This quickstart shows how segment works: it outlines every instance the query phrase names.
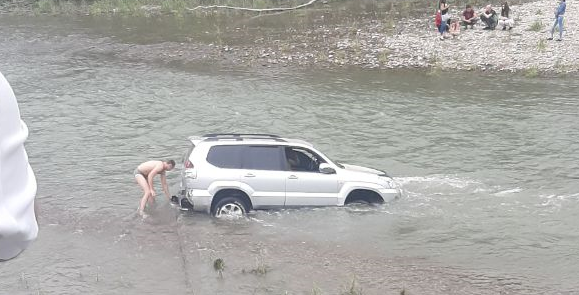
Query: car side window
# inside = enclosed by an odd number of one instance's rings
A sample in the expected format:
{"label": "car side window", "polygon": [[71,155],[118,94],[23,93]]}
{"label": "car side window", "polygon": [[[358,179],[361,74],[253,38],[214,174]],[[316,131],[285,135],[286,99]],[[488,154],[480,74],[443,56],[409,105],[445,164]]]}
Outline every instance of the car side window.
{"label": "car side window", "polygon": [[208,153],[207,158],[207,162],[217,167],[222,168],[236,169],[240,169],[242,165],[241,161],[243,149],[243,146],[235,145],[227,146],[229,145],[219,145],[211,147]]}
{"label": "car side window", "polygon": [[279,146],[271,146],[248,146],[245,151],[242,165],[243,169],[266,170],[271,170],[280,171],[285,170],[283,162],[282,151]]}
{"label": "car side window", "polygon": [[298,147],[287,147],[285,150],[287,165],[290,171],[316,172],[319,172],[319,164],[326,162],[323,159],[313,152],[307,149]]}

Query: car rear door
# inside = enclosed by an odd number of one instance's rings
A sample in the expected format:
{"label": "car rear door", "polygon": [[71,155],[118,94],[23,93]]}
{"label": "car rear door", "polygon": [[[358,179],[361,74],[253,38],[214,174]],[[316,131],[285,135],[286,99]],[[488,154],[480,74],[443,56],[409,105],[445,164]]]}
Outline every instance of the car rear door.
{"label": "car rear door", "polygon": [[285,188],[287,173],[285,170],[285,159],[283,155],[283,150],[280,146],[270,145],[249,145],[244,148],[242,163],[242,171],[240,181],[250,186],[254,191],[250,197],[254,208],[276,208],[283,207],[285,202]]}
{"label": "car rear door", "polygon": [[239,181],[242,172],[241,167],[241,161],[243,154],[244,147],[240,145],[215,145],[210,148],[207,154],[206,162],[212,165],[204,167],[204,170],[199,172],[199,185],[204,188],[209,187],[215,180],[224,181],[231,181],[235,182]]}

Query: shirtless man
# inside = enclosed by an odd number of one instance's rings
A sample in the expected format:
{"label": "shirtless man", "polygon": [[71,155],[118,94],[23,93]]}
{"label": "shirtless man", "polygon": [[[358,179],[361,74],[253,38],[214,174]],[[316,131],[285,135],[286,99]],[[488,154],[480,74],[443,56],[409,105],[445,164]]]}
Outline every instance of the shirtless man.
{"label": "shirtless man", "polygon": [[143,190],[144,194],[141,200],[138,212],[141,216],[145,216],[144,212],[147,202],[153,205],[156,195],[154,190],[153,181],[154,176],[158,174],[160,175],[162,187],[167,199],[170,199],[169,191],[167,185],[165,171],[171,171],[175,166],[174,160],[160,161],[151,160],[153,161],[148,161],[141,164],[134,170],[134,175],[137,182]]}

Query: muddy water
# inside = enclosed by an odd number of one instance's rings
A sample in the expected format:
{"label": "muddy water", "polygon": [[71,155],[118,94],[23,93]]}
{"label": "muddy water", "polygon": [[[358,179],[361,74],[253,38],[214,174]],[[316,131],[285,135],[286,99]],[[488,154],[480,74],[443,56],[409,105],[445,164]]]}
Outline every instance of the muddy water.
{"label": "muddy water", "polygon": [[[579,110],[577,79],[532,79],[468,74],[432,76],[409,72],[370,72],[356,71],[272,73],[265,71],[241,71],[208,66],[160,65],[145,59],[124,60],[122,52],[141,49],[140,45],[162,37],[162,28],[134,35],[150,41],[139,42],[115,37],[125,33],[121,26],[105,30],[91,22],[53,19],[28,21],[0,18],[0,68],[14,88],[31,135],[26,146],[38,180],[41,230],[39,238],[20,258],[0,265],[0,294],[339,294],[354,285],[365,294],[398,294],[403,288],[411,294],[575,294],[579,288],[575,259],[578,251],[579,151],[577,114]],[[140,194],[131,174],[136,165],[149,158],[179,158],[185,150],[186,136],[221,131],[268,132],[309,140],[334,159],[384,169],[394,176],[405,192],[400,200],[374,208],[331,208],[256,212],[246,220],[220,223],[202,214],[186,214],[168,205],[161,197],[151,217],[144,221],[134,216]],[[213,268],[215,258],[222,258],[226,264],[222,279]],[[169,174],[170,183],[176,183],[176,172]]]}

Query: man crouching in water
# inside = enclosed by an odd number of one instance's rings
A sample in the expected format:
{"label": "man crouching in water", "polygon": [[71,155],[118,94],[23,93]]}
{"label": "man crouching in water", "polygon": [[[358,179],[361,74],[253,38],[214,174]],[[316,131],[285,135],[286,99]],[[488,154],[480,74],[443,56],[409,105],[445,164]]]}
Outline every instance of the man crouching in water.
{"label": "man crouching in water", "polygon": [[171,170],[175,167],[175,163],[173,160],[161,161],[156,161],[148,161],[141,164],[135,169],[134,174],[136,180],[142,189],[144,193],[139,206],[138,212],[142,217],[146,217],[144,210],[148,201],[149,205],[154,203],[156,195],[153,184],[153,179],[155,175],[159,174],[161,179],[162,188],[169,202],[171,197],[170,197],[167,184],[165,172]]}

